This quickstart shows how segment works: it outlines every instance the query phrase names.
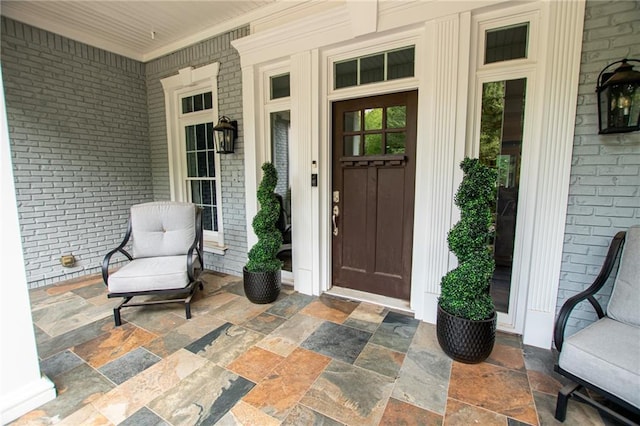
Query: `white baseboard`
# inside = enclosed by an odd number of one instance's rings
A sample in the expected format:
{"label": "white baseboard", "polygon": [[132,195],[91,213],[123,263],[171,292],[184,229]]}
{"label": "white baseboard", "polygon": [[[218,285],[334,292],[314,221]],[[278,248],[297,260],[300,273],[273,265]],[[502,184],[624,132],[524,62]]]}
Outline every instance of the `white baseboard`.
{"label": "white baseboard", "polygon": [[56,395],[55,385],[46,377],[42,376],[39,380],[26,384],[19,388],[12,390],[6,395],[4,393],[7,389],[3,389],[3,394],[0,397],[0,424],[6,424],[14,420],[49,401],[55,399]]}

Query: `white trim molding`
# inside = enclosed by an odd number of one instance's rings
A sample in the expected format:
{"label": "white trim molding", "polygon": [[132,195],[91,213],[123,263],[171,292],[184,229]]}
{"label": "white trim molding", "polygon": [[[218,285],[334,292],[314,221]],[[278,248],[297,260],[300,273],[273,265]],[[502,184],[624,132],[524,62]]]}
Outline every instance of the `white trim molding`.
{"label": "white trim molding", "polygon": [[[527,104],[535,118],[527,137],[535,143],[528,169],[532,177],[524,204],[527,224],[519,232],[524,243],[518,250],[521,257],[533,256],[530,266],[517,271],[522,295],[517,302],[522,321],[510,330],[523,330],[525,343],[550,348],[561,255],[575,111],[584,0],[570,2],[482,0],[471,2],[384,2],[375,0],[375,15],[369,11],[364,22],[357,22],[353,12],[364,6],[342,4],[318,9],[318,13],[289,20],[281,20],[281,25],[262,25],[259,32],[231,42],[240,54],[243,79],[243,107],[246,141],[245,154],[247,231],[249,245],[256,241],[249,224],[257,207],[254,195],[264,154],[259,137],[264,105],[260,93],[263,71],[289,61],[291,76],[291,105],[293,153],[292,182],[299,182],[293,192],[294,278],[296,290],[308,294],[319,294],[331,288],[331,232],[329,222],[331,201],[331,102],[340,100],[418,88],[418,115],[412,281],[410,307],[418,319],[435,322],[441,277],[457,263],[448,249],[446,235],[460,215],[452,200],[463,175],[458,166],[464,156],[473,154],[475,102],[479,72],[498,73],[498,66],[477,67],[474,33],[480,14],[491,25],[518,19],[521,14],[533,14],[537,20],[531,31],[533,55],[525,61],[510,63],[536,85]],[[369,54],[389,46],[400,46],[408,40],[416,46],[415,77],[335,90],[332,84],[332,61]],[[318,173],[318,187],[309,187],[311,173]]]}
{"label": "white trim molding", "polygon": [[[216,62],[198,68],[190,67],[180,69],[176,75],[160,79],[164,91],[167,135],[167,142],[170,185],[170,195],[172,200],[183,201],[191,201],[191,196],[185,183],[187,175],[186,164],[186,153],[184,141],[184,126],[207,122],[216,123],[219,117],[218,108],[218,86],[217,81],[220,64]],[[222,208],[220,161],[220,154],[215,154],[215,167],[218,172],[215,178],[215,184],[217,196],[217,219],[218,229],[214,231],[206,231],[204,236],[205,244],[205,251],[217,254],[224,254],[226,250],[224,243]],[[212,91],[212,109],[186,114],[182,114],[181,107],[181,97],[187,96],[208,91]]]}
{"label": "white trim molding", "polygon": [[524,344],[551,348],[565,227],[577,101],[579,72],[585,5],[585,0],[543,2],[543,16],[547,18],[546,38],[542,45],[547,57],[542,65],[544,86],[540,92],[543,102],[538,104],[543,111],[539,176],[533,221],[534,235],[531,257],[532,266],[528,279],[529,284],[523,338]]}

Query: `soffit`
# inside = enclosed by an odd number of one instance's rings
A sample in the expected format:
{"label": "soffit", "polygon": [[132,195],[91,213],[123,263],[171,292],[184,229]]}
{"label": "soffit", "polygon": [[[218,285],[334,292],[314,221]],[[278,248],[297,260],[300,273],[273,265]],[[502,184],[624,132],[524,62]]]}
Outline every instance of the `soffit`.
{"label": "soffit", "polygon": [[0,6],[2,15],[13,19],[90,45],[145,62],[215,35],[249,23],[255,19],[265,17],[289,7],[293,2],[271,0],[153,1],[61,1],[55,0],[33,1],[21,0],[7,1],[3,0]]}

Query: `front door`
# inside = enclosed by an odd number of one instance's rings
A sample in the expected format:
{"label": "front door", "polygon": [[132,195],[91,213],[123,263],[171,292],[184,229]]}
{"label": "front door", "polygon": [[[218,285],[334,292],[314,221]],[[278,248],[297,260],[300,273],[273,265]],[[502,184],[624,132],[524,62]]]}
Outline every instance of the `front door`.
{"label": "front door", "polygon": [[399,93],[335,102],[333,106],[332,212],[332,285],[406,300],[410,299],[414,197],[417,105],[417,91]]}

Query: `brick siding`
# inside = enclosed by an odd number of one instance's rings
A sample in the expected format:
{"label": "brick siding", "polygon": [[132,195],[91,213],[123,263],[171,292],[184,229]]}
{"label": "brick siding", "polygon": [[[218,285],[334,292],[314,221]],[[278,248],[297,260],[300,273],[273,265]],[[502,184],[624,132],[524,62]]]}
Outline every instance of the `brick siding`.
{"label": "brick siding", "polygon": [[[558,310],[566,300],[591,284],[599,272],[612,237],[617,232],[640,222],[640,134],[634,133],[611,135],[598,135],[598,123],[595,88],[598,74],[607,64],[625,58],[640,58],[640,1],[588,1],[586,6],[575,133],[565,235],[557,306]],[[571,317],[567,334],[572,334],[592,322],[597,318],[589,303],[581,303]],[[603,303],[607,302],[613,280],[609,281],[601,299]]]}
{"label": "brick siding", "polygon": [[[121,241],[128,216],[128,208],[131,204],[152,200],[152,193],[144,64],[2,17],[1,59],[18,208],[27,278],[30,289],[84,274],[98,272],[104,254]],[[76,267],[66,268],[60,264],[60,255],[73,254],[77,260]]]}

